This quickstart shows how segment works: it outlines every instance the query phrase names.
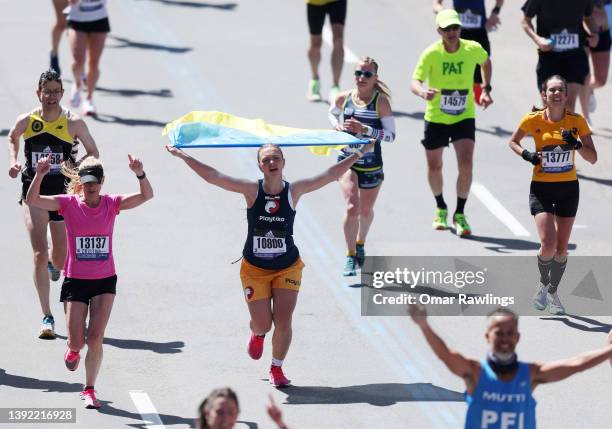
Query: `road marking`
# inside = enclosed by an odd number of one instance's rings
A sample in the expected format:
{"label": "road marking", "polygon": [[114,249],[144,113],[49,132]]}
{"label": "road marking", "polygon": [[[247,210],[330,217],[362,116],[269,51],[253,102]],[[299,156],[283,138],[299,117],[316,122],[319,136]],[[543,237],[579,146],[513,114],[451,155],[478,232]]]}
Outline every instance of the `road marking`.
{"label": "road marking", "polygon": [[587,227],[589,226],[580,224],[576,224],[572,226],[574,227],[572,228],[577,229],[584,229],[589,228]]}
{"label": "road marking", "polygon": [[[360,60],[355,53],[345,44],[344,47],[344,62],[352,64],[356,63]],[[326,24],[323,29],[322,34],[323,41],[328,45],[333,48],[333,37],[332,32],[330,27]]]}
{"label": "road marking", "polygon": [[133,402],[135,405],[137,410],[146,426],[147,429],[166,429],[155,407],[147,393],[141,390],[130,390],[129,393]]}
{"label": "road marking", "polygon": [[524,237],[529,237],[530,233],[520,223],[490,192],[485,186],[477,182],[473,182],[471,188],[471,192],[507,227],[511,230],[514,235]]}

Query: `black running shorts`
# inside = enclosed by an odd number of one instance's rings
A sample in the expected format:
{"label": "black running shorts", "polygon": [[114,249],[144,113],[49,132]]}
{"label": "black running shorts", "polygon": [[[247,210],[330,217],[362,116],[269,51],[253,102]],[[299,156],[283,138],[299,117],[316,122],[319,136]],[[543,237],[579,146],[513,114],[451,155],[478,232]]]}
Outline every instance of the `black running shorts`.
{"label": "black running shorts", "polygon": [[475,142],[475,119],[471,118],[469,119],[465,119],[454,124],[449,125],[425,121],[424,137],[421,141],[426,150],[431,150],[446,147],[453,142],[464,139],[469,139]]}
{"label": "black running shorts", "polygon": [[576,179],[575,181],[557,182],[542,182],[532,181],[530,187],[529,203],[531,214],[534,216],[539,213],[550,213],[560,217],[575,217],[576,215],[579,202],[579,183]]}
{"label": "black running shorts", "polygon": [[116,294],[117,275],[100,279],[85,279],[65,278],[62,285],[60,297],[60,302],[74,301],[81,302],[89,305],[91,299],[96,296],[107,293]]}
{"label": "black running shorts", "polygon": [[539,59],[536,70],[537,75],[538,87],[540,89],[543,82],[552,75],[560,75],[569,83],[584,84],[586,76],[589,74],[589,67],[588,58],[585,50],[581,48],[577,50],[566,52],[539,52]]}
{"label": "black running shorts", "polygon": [[329,14],[331,24],[337,24],[344,25],[347,11],[347,0],[338,0],[327,4],[319,6],[307,4],[307,15],[310,35],[321,35],[323,26],[325,21],[325,16]]}
{"label": "black running shorts", "polygon": [[99,20],[86,22],[77,21],[73,21],[69,20],[67,23],[68,27],[80,32],[91,33],[108,33],[111,31],[109,22],[108,18],[104,18]]}
{"label": "black running shorts", "polygon": [[[65,191],[63,187],[60,189],[44,188],[46,187],[41,186],[40,195],[54,195],[63,194]],[[21,205],[25,201],[31,182],[27,181],[22,183],[22,192],[20,198],[17,202]],[[64,218],[56,211],[49,211],[49,222],[64,222]]]}

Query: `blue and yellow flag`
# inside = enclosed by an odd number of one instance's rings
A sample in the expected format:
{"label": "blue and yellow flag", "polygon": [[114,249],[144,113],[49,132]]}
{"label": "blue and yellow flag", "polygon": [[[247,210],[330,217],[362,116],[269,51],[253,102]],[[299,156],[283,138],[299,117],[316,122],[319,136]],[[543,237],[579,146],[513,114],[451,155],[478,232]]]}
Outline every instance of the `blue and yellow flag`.
{"label": "blue and yellow flag", "polygon": [[222,112],[212,111],[193,111],[166,125],[161,135],[167,135],[174,146],[178,148],[231,147],[258,147],[267,143],[272,143],[281,146],[328,146],[319,148],[327,151],[329,146],[342,147],[352,144],[361,144],[368,143],[368,140],[359,139],[347,133],[331,130],[318,130],[293,128],[277,125],[269,124],[261,119],[246,119]]}

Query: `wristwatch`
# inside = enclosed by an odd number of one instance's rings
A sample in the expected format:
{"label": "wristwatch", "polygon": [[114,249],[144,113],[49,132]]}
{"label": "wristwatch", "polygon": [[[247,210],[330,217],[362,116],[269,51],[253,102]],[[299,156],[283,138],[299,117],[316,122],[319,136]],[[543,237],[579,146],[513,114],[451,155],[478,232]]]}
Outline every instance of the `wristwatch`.
{"label": "wristwatch", "polygon": [[483,91],[483,92],[490,93],[492,90],[492,86],[489,84],[485,86],[481,86],[481,87]]}

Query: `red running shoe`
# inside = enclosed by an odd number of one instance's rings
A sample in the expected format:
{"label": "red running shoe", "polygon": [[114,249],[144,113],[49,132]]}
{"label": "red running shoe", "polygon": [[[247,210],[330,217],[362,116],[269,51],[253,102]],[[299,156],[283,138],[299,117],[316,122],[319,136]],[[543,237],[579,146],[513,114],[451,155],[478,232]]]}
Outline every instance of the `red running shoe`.
{"label": "red running shoe", "polygon": [[81,399],[84,400],[85,404],[85,408],[90,409],[96,409],[100,408],[102,404],[101,405],[100,401],[96,398],[94,389],[86,389],[88,390],[83,390],[80,394]]}
{"label": "red running shoe", "polygon": [[80,359],[80,354],[79,352],[75,352],[68,348],[65,353],[64,357],[64,361],[66,366],[68,370],[73,371],[75,371],[78,367],[78,366]]}
{"label": "red running shoe", "polygon": [[247,350],[249,355],[252,359],[257,360],[261,358],[263,352],[264,340],[264,336],[259,336],[251,332],[251,336],[249,341]]}
{"label": "red running shoe", "polygon": [[282,367],[272,365],[270,369],[269,376],[269,380],[272,385],[278,388],[287,387],[292,381],[286,378],[282,370]]}

